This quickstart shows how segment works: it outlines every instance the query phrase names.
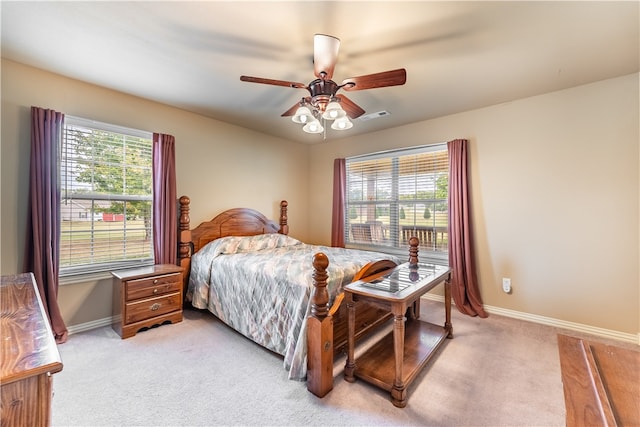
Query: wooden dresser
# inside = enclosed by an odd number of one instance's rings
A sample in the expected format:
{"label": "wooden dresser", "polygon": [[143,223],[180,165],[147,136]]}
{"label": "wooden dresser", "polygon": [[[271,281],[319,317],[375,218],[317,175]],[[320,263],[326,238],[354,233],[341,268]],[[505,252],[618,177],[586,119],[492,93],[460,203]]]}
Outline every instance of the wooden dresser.
{"label": "wooden dresser", "polygon": [[182,267],[170,264],[165,264],[111,272],[114,277],[113,290],[113,329],[124,339],[134,336],[139,330],[168,322],[175,323],[182,321],[183,317],[182,307],[183,297],[183,272]]}
{"label": "wooden dresser", "polygon": [[59,372],[63,367],[47,316],[44,310],[34,277],[31,273],[2,276],[0,287],[0,339],[0,425],[9,427],[14,426],[46,426],[50,424],[52,389],[52,374]]}

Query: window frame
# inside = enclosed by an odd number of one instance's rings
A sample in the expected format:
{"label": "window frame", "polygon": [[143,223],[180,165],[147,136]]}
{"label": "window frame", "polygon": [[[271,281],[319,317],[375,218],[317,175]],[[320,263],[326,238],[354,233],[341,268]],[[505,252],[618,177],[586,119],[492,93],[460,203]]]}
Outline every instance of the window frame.
{"label": "window frame", "polygon": [[[149,247],[144,256],[128,259],[120,259],[103,262],[93,262],[81,264],[62,266],[62,249],[60,248],[59,278],[65,278],[67,282],[74,283],[73,276],[83,276],[101,278],[107,277],[107,273],[114,270],[154,265],[153,232],[153,187],[151,183],[148,194],[140,195],[88,192],[71,194],[73,190],[69,191],[69,186],[64,182],[63,169],[67,168],[67,157],[64,152],[67,144],[67,126],[75,126],[107,132],[117,135],[148,140],[149,158],[149,172],[146,178],[153,180],[152,162],[153,138],[153,132],[144,131],[78,117],[66,115],[64,120],[63,133],[59,151],[57,167],[58,173],[58,184],[61,208],[64,200],[88,202],[91,206],[91,219],[86,222],[92,223],[97,222],[95,210],[95,202],[121,202],[125,203],[135,201],[148,201],[150,210],[148,219],[149,223],[143,228],[148,235]],[[123,233],[125,239],[122,244],[126,246],[126,226],[128,219],[123,217]],[[64,220],[60,214],[60,246],[63,241],[62,224]]]}
{"label": "window frame", "polygon": [[[448,238],[448,182],[449,166],[447,161],[446,171],[447,181],[447,198],[425,198],[409,200],[402,199],[400,195],[400,173],[392,165],[391,196],[385,199],[362,200],[350,201],[350,164],[360,162],[395,159],[405,156],[412,156],[424,153],[444,152],[448,154],[446,142],[385,151],[345,158],[345,165],[346,173],[344,211],[344,235],[345,247],[355,249],[376,251],[406,257],[408,252],[408,245],[402,244],[401,216],[400,207],[407,204],[428,206],[446,202],[447,230],[447,240]],[[351,231],[350,210],[355,206],[368,206],[380,207],[387,204],[390,211],[388,229],[385,236],[385,243],[366,243],[350,240]],[[443,265],[448,265],[448,249],[442,250],[430,250],[421,243],[419,250],[419,259],[423,262],[433,263]],[[435,229],[439,228],[434,225],[432,233],[437,236]],[[376,217],[378,211],[373,207]]]}

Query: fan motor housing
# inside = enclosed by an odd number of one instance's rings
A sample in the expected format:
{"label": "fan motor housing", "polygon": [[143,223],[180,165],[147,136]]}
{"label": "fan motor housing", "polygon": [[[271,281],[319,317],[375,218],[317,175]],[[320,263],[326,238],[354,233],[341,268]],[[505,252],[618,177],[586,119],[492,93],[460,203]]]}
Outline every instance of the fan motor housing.
{"label": "fan motor housing", "polygon": [[312,97],[315,97],[321,95],[326,95],[330,97],[334,97],[339,87],[334,81],[330,80],[317,79],[309,84],[308,89]]}
{"label": "fan motor housing", "polygon": [[322,112],[324,112],[327,105],[334,97],[339,87],[336,83],[331,80],[316,79],[308,85],[308,89],[311,95],[311,103]]}

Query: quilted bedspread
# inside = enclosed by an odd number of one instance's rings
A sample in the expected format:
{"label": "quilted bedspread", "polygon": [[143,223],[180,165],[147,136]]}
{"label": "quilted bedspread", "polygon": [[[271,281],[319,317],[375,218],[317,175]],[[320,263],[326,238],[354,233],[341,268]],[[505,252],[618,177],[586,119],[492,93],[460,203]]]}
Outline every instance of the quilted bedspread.
{"label": "quilted bedspread", "polygon": [[289,371],[289,379],[303,380],[306,376],[306,319],[310,312],[310,296],[312,288],[313,256],[321,251],[329,258],[327,287],[331,303],[344,284],[350,283],[358,270],[370,261],[389,259],[400,262],[396,257],[383,253],[305,244],[289,236],[278,234],[265,234],[245,237],[226,237],[212,241],[192,256],[190,277],[187,296],[194,307],[209,310],[223,322],[262,346],[283,356],[285,369]]}

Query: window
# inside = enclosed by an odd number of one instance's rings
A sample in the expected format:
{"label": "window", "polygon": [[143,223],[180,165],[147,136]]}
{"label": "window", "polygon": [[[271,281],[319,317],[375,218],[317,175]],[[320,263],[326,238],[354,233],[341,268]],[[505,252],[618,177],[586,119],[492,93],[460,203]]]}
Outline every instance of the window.
{"label": "window", "polygon": [[134,130],[67,116],[65,120],[60,157],[61,236],[60,241],[60,276],[110,270],[116,268],[153,264],[152,211],[152,133]]}
{"label": "window", "polygon": [[448,156],[446,144],[439,144],[395,151],[385,152],[346,159],[346,180],[347,200],[345,208],[345,242],[346,246],[405,254],[409,244],[409,238],[414,235],[420,239],[420,259],[446,263],[448,252]]}

